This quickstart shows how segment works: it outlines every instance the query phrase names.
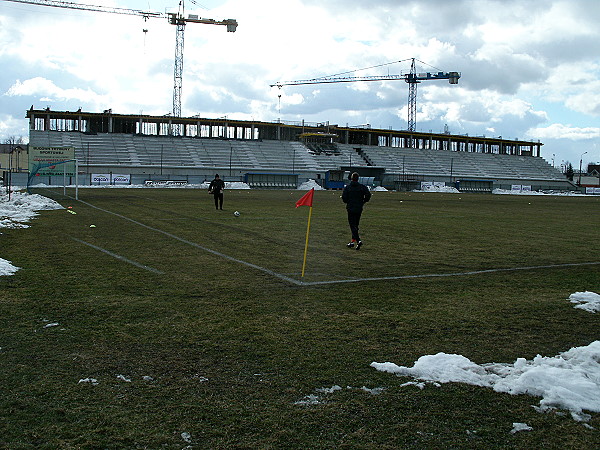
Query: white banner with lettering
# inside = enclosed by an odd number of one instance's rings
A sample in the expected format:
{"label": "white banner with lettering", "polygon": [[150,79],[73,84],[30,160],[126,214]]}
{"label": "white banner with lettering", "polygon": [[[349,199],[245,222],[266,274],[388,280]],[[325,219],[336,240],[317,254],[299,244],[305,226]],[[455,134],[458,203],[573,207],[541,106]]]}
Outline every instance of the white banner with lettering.
{"label": "white banner with lettering", "polygon": [[512,185],[511,190],[511,191],[516,192],[531,192],[532,190],[532,186],[530,185]]}
{"label": "white banner with lettering", "polygon": [[91,183],[92,185],[125,184],[129,185],[132,177],[128,174],[114,174],[110,173],[108,174],[92,174]]}

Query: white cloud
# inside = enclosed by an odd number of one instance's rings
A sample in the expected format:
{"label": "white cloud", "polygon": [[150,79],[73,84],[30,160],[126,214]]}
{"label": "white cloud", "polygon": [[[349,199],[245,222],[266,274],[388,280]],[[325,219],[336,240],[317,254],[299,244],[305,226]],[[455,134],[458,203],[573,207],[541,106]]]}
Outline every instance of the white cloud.
{"label": "white cloud", "polygon": [[565,105],[574,111],[598,117],[600,114],[600,81],[594,81],[585,86],[582,91],[569,97],[565,101]]}
{"label": "white cloud", "polygon": [[24,122],[21,118],[17,118],[7,114],[0,114],[0,136],[3,136],[1,142],[10,137],[23,137],[25,142],[28,142],[28,129]]}
{"label": "white cloud", "polygon": [[72,88],[70,89],[62,89],[55,85],[53,81],[40,77],[36,77],[22,82],[19,80],[12,86],[8,90],[5,95],[10,96],[28,96],[47,95],[56,100],[78,100],[88,102],[98,100],[99,96],[89,89]]}
{"label": "white cloud", "polygon": [[529,137],[535,137],[541,139],[562,139],[579,141],[584,140],[596,139],[600,138],[600,128],[596,127],[587,127],[585,128],[573,127],[561,124],[553,124],[547,127],[537,128],[530,129],[527,133]]}

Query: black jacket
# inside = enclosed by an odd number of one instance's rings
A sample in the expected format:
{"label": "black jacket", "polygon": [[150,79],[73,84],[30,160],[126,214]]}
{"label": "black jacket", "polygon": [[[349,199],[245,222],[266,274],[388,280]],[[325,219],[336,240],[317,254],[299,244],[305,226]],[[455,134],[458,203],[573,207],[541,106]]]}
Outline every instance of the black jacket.
{"label": "black jacket", "polygon": [[225,184],[223,180],[219,178],[219,179],[214,178],[211,182],[209,186],[209,193],[218,194],[220,194],[223,189],[224,191],[225,185]]}
{"label": "black jacket", "polygon": [[343,190],[342,197],[343,202],[346,204],[346,208],[349,212],[358,213],[362,212],[364,203],[368,202],[371,198],[371,194],[368,188],[356,181],[351,181],[350,184],[346,185]]}

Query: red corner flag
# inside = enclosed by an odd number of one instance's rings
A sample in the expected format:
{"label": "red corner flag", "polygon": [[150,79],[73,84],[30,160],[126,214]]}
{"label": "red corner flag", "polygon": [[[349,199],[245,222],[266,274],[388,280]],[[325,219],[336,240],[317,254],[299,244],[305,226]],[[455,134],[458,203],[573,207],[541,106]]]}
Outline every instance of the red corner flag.
{"label": "red corner flag", "polygon": [[304,253],[304,257],[302,271],[301,277],[304,278],[306,262],[308,246],[310,227],[313,205],[314,188],[312,188],[296,202],[296,208],[300,206],[310,206],[309,213],[308,222],[306,235],[306,239]]}
{"label": "red corner flag", "polygon": [[313,206],[313,202],[314,188],[313,188],[309,191],[296,202],[296,208],[300,206],[307,206],[311,207]]}

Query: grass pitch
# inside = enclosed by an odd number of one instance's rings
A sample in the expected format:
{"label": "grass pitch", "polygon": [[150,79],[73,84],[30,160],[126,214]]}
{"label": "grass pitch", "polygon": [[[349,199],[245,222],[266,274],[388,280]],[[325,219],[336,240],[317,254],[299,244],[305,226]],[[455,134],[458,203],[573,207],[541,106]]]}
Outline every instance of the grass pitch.
{"label": "grass pitch", "polygon": [[[536,413],[537,397],[508,395],[458,383],[420,389],[399,386],[409,379],[378,372],[368,365],[374,361],[410,366],[422,355],[441,352],[462,354],[475,362],[513,362],[517,357],[551,356],[598,339],[599,316],[574,309],[566,299],[572,292],[600,290],[600,267],[598,253],[600,198],[375,192],[362,217],[361,234],[365,245],[359,252],[345,248],[350,234],[339,190],[315,192],[305,277],[300,278],[309,208],[294,208],[303,191],[226,191],[224,211],[215,211],[211,196],[198,189],[79,189],[80,202],[64,196],[59,191],[39,191],[77,212],[43,211],[28,230],[3,230],[1,256],[21,268],[14,276],[0,278],[0,446],[11,448],[225,448],[598,448],[600,417],[595,413],[588,429],[565,415]],[[513,422],[526,422],[534,430],[510,435]],[[384,388],[376,396],[369,390]]]}

